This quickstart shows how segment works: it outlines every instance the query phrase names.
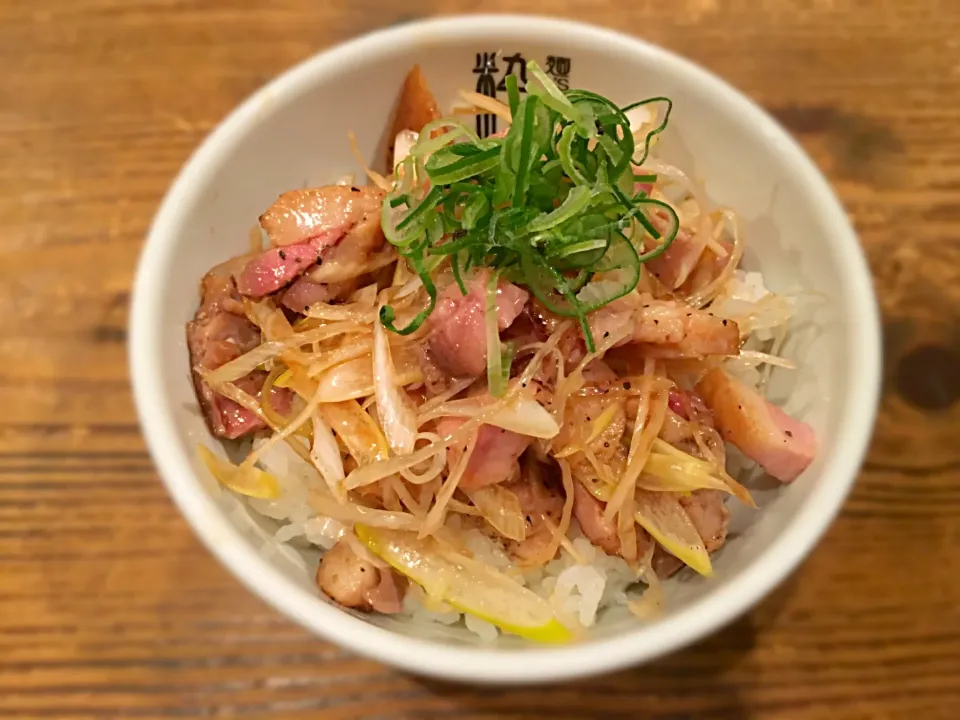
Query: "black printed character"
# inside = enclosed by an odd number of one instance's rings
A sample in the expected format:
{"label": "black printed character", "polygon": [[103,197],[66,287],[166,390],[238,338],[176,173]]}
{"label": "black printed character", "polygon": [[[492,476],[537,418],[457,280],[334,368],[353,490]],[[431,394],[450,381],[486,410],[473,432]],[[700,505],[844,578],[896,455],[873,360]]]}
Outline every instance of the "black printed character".
{"label": "black printed character", "polygon": [[[527,60],[518,53],[503,58],[507,65],[505,73],[497,87],[498,91],[506,91],[506,86],[505,81],[507,76],[513,74],[517,76],[518,84],[518,88],[520,92],[526,92],[525,85],[527,81]],[[519,72],[515,72],[515,67],[519,67]]]}
{"label": "black printed character", "polygon": [[555,56],[547,56],[547,63],[546,74],[552,78],[560,89],[564,91],[569,90],[569,75],[571,67],[571,58]]}
{"label": "black printed character", "polygon": [[[497,91],[496,73],[500,71],[496,66],[496,53],[476,53],[476,65],[472,72],[479,75],[476,87],[476,92],[495,99]],[[490,114],[476,115],[476,130],[481,139],[497,133],[497,116]]]}

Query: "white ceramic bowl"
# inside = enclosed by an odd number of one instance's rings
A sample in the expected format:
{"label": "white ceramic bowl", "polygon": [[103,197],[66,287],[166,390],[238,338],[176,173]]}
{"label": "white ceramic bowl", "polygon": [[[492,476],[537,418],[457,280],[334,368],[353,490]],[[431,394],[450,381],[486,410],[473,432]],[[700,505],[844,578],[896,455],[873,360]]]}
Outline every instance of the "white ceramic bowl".
{"label": "white ceramic bowl", "polygon": [[[681,58],[637,39],[576,23],[533,17],[471,16],[414,23],[368,35],[326,51],[293,68],[248,99],[211,134],[178,176],[155,218],[136,276],[130,326],[130,359],[137,407],[150,451],[171,494],[203,543],[248,587],[285,614],[324,638],[384,662],[420,674],[476,682],[552,681],[598,673],[649,660],[703,637],[750,608],[800,563],[836,515],[855,478],[872,430],[878,396],[880,348],[877,311],[869,274],[858,241],[829,185],[794,141],[763,111],[722,81]],[[249,228],[280,192],[300,186],[329,183],[357,169],[345,137],[353,128],[368,159],[381,157],[387,126],[402,78],[414,63],[420,63],[444,110],[452,106],[457,88],[475,88],[477,55],[500,51],[497,64],[501,77],[511,54],[522,56],[567,71],[569,85],[594,90],[623,103],[651,95],[671,96],[675,114],[658,152],[705,181],[710,199],[735,209],[745,220],[748,244],[747,264],[760,267],[773,290],[808,290],[827,298],[799,323],[786,348],[802,369],[774,375],[773,391],[816,429],[822,448],[813,465],[791,486],[758,494],[761,510],[735,517],[735,534],[715,557],[715,578],[686,577],[669,581],[669,612],[649,625],[625,617],[603,619],[587,642],[565,647],[534,647],[505,638],[494,648],[424,639],[402,624],[363,620],[323,600],[311,579],[316,557],[261,554],[263,536],[272,529],[212,482],[195,457],[196,443],[210,440],[191,387],[184,330],[198,303],[198,281],[209,267],[246,249]]]}

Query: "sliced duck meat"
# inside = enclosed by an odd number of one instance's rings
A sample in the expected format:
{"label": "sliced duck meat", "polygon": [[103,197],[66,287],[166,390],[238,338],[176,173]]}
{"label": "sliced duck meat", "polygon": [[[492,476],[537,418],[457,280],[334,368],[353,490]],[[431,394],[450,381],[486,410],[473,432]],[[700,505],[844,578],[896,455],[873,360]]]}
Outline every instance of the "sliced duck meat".
{"label": "sliced duck meat", "polygon": [[699,358],[714,355],[739,355],[740,337],[736,322],[714,316],[706,311],[693,308],[681,302],[672,300],[656,300],[643,296],[618,300],[590,314],[589,322],[594,338],[604,338],[615,332],[621,332],[623,327],[632,326],[633,332],[617,345],[636,344],[644,356],[667,359],[680,358]]}
{"label": "sliced duck meat", "polygon": [[[430,328],[428,343],[432,358],[439,367],[454,376],[476,376],[485,372],[487,361],[485,318],[485,305],[487,274],[481,271],[468,282],[468,295],[463,295],[456,284],[452,284],[441,293],[434,310],[428,320]],[[500,280],[497,291],[498,328],[502,331],[509,327],[521,312],[528,298],[526,292],[508,281]]]}
{"label": "sliced duck meat", "polygon": [[[671,388],[668,395],[668,407],[659,436],[663,440],[682,449],[698,447],[693,441],[695,428],[702,434],[715,435],[713,414],[696,392],[683,390],[678,388]],[[691,454],[698,455],[698,450]],[[718,437],[717,442],[722,444]]]}
{"label": "sliced duck meat", "polygon": [[714,369],[699,382],[696,389],[713,412],[720,435],[757,463],[773,477],[785,483],[793,482],[809,465],[817,453],[817,441],[814,431],[808,424],[790,417],[785,412],[762,397],[757,390],[735,379],[720,369]]}
{"label": "sliced duck meat", "polygon": [[332,185],[315,188],[284,192],[267,211],[260,216],[260,223],[273,246],[283,246],[299,244],[325,236],[342,237],[371,214],[379,217],[381,202],[384,196],[383,191],[375,187],[361,187],[341,185]]}
{"label": "sliced duck meat", "polygon": [[[508,481],[516,477],[519,468],[518,459],[532,442],[533,438],[494,426],[480,425],[475,446],[458,487],[467,491]],[[446,417],[438,421],[437,432],[442,436],[449,436],[466,421],[461,418]],[[448,464],[451,468],[456,465],[463,453],[463,448],[455,445],[448,448]]]}
{"label": "sliced duck meat", "polygon": [[300,277],[291,284],[280,296],[280,304],[295,312],[304,313],[312,305],[316,303],[327,303],[344,298],[356,289],[357,281],[347,281],[332,283],[316,282],[307,277]]}
{"label": "sliced duck meat", "polygon": [[635,328],[630,341],[642,344],[644,356],[666,358],[704,357],[714,355],[734,356],[739,354],[740,338],[738,326],[734,321],[719,318],[705,311],[694,309],[674,301],[645,300],[635,316]]}
{"label": "sliced duck meat", "polygon": [[617,530],[616,520],[606,521],[603,516],[604,512],[604,504],[593,496],[580,482],[574,482],[574,498],[573,513],[578,522],[583,533],[592,543],[610,555],[620,555],[621,545]]}
{"label": "sliced duck meat", "polygon": [[[201,281],[201,304],[195,317],[186,327],[188,347],[196,392],[211,431],[215,436],[233,439],[262,428],[263,424],[256,414],[215,392],[200,378],[195,368],[213,370],[255,348],[260,342],[260,332],[242,313],[242,306],[232,276],[237,263],[227,263],[211,270]],[[260,371],[240,379],[234,384],[255,397],[259,395],[266,374]],[[276,388],[271,395],[272,404],[279,413],[288,412],[292,398],[288,390]]]}
{"label": "sliced duck meat", "polygon": [[687,514],[704,543],[706,550],[712,553],[723,545],[726,539],[729,520],[729,512],[726,506],[724,495],[717,490],[696,490],[688,496],[681,497],[679,501],[681,506]]}
{"label": "sliced duck meat", "polygon": [[[711,553],[721,548],[726,539],[729,521],[729,514],[723,494],[713,490],[697,490],[688,497],[681,497],[680,503],[703,541],[707,551]],[[655,550],[652,561],[652,568],[660,579],[669,578],[685,566],[682,562],[658,545]]]}
{"label": "sliced duck meat", "polygon": [[707,424],[712,427],[714,425],[712,413],[701,396],[694,391],[672,388],[669,393],[668,404],[670,409],[685,420],[689,420]]}
{"label": "sliced duck meat", "polygon": [[[605,504],[596,498],[579,482],[574,482],[574,500],[573,511],[583,533],[589,541],[609,555],[620,555],[622,547],[617,528],[616,518],[610,521],[604,519]],[[637,557],[642,558],[648,551],[652,540],[644,529],[636,527],[637,541]]]}
{"label": "sliced duck meat", "polygon": [[376,211],[369,214],[349,231],[340,242],[325,251],[322,262],[308,271],[307,276],[315,282],[336,283],[355,281],[358,276],[373,272],[393,262],[396,258],[396,250],[391,246],[387,246],[381,223],[380,212]]}
{"label": "sliced duck meat", "polygon": [[[334,185],[284,193],[259,219],[273,247],[259,254],[249,261],[237,277],[237,288],[242,295],[257,298],[276,292],[304,273],[320,264],[339,243],[363,239],[363,252],[369,252],[370,239],[376,237],[383,192],[377,188]],[[317,283],[346,279],[332,277],[312,277]],[[356,229],[357,236],[349,238]]]}
{"label": "sliced duck meat", "polygon": [[[646,262],[645,266],[665,285],[672,291],[682,285],[695,267],[704,250],[705,244],[685,230],[679,230],[673,242],[662,254]],[[652,240],[645,243],[644,250],[648,252],[657,246]]]}
{"label": "sliced duck meat", "polygon": [[708,247],[703,253],[693,269],[678,291],[685,295],[690,295],[714,281],[721,275],[731,260],[731,256],[734,250],[734,244],[726,240],[721,240],[717,243],[727,254],[721,256]]}
{"label": "sliced duck meat", "polygon": [[[670,290],[675,290],[684,285],[704,257],[709,237],[706,233],[700,232],[693,234],[685,229],[679,229],[673,242],[662,254],[646,262],[645,266]],[[655,228],[662,233],[668,229],[670,223],[667,215],[663,210],[651,214],[650,219]],[[648,252],[656,248],[663,241],[647,238],[643,249]]]}
{"label": "sliced duck meat", "polygon": [[666,551],[662,546],[657,545],[654,551],[651,563],[653,570],[659,579],[663,579],[671,577],[684,567],[684,563],[680,560]]}
{"label": "sliced duck meat", "polygon": [[[716,491],[700,490],[680,499],[680,503],[703,541],[708,552],[714,552],[725,543],[729,516],[722,494]],[[615,521],[606,521],[603,516],[604,504],[593,496],[579,481],[575,486],[574,514],[585,536],[596,546],[609,555],[621,555],[621,544]],[[660,578],[671,576],[683,567],[683,563],[658,545],[654,550],[652,564],[654,570]],[[649,550],[653,539],[641,528],[637,528],[638,557],[643,557]]]}
{"label": "sliced duck meat", "polygon": [[503,486],[517,496],[524,516],[526,527],[525,539],[521,541],[507,541],[506,546],[509,554],[522,564],[541,563],[550,559],[544,556],[549,553],[553,535],[552,527],[556,527],[561,520],[565,499],[563,492],[555,483],[545,482],[544,475],[551,467],[538,463],[524,467],[525,471],[519,479]]}
{"label": "sliced duck meat", "polygon": [[322,260],[324,249],[343,238],[341,234],[331,231],[320,237],[303,243],[268,249],[250,261],[243,269],[237,279],[238,290],[243,295],[254,298],[260,298],[280,290],[305,272],[317,262]]}
{"label": "sliced duck meat", "polygon": [[[221,395],[212,392],[212,403],[216,410],[216,418],[222,426],[222,433],[215,429],[213,433],[228,439],[236,439],[255,431],[264,429],[265,425],[258,415]],[[240,389],[255,398],[260,399],[263,383],[267,376],[265,371],[255,371],[233,383]],[[270,402],[275,412],[285,415],[289,414],[293,396],[290,390],[276,387],[271,390]]]}
{"label": "sliced duck meat", "polygon": [[344,607],[390,614],[400,612],[406,587],[406,580],[392,569],[379,567],[369,560],[357,554],[347,541],[341,540],[322,556],[317,572],[316,580],[319,587],[326,595]]}
{"label": "sliced duck meat", "polygon": [[214,307],[211,311],[201,309],[188,325],[188,341],[193,366],[212,370],[251,350],[260,343],[260,333],[258,328],[241,315],[236,315],[231,312]]}

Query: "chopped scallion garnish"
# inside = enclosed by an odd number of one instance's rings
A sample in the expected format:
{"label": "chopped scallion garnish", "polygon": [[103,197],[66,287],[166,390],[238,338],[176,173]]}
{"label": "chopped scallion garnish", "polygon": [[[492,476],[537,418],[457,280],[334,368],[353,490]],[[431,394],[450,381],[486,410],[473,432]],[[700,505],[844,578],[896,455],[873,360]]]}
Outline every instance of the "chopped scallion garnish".
{"label": "chopped scallion garnish", "polygon": [[[577,318],[589,351],[596,349],[585,315],[632,291],[640,280],[640,264],[665,252],[680,229],[676,213],[667,203],[652,199],[639,184],[656,182],[656,175],[634,174],[633,167],[646,160],[653,137],[665,129],[672,105],[668,98],[651,98],[622,108],[603,96],[583,90],[561,91],[535,62],[530,62],[526,96],[521,95],[515,76],[506,77],[508,103],[513,121],[504,137],[482,139],[457,119],[440,119],[425,126],[410,154],[400,165],[394,189],[384,201],[382,219],[385,236],[420,277],[431,302],[405,328],[394,327],[394,311],[388,306],[381,309],[381,320],[387,329],[403,334],[414,332],[434,309],[437,292],[430,275],[445,256],[450,258],[452,273],[462,293],[468,293],[463,274],[470,268],[493,268],[492,278],[503,277],[529,289],[546,308],[559,315]],[[626,111],[657,101],[668,104],[661,123],[645,135],[639,159]],[[501,353],[498,345],[490,354],[488,371],[491,390],[501,391],[509,366],[508,352]],[[667,229],[661,233],[646,214],[654,211]],[[485,294],[488,317],[495,294],[492,284]],[[642,252],[647,233],[658,243],[653,250]]]}

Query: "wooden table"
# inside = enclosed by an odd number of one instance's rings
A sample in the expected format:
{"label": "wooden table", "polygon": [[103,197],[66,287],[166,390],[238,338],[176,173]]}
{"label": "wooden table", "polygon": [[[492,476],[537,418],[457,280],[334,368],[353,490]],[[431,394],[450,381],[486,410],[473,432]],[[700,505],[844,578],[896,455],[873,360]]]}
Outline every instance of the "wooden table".
{"label": "wooden table", "polygon": [[[412,17],[482,9],[462,0],[414,0],[395,10],[383,0],[345,2],[133,0],[0,1],[0,369],[0,718],[202,717],[447,718],[509,717],[692,718],[960,718],[960,251],[960,2],[949,0],[681,0],[657,3],[528,3],[523,9],[579,18],[629,31],[683,53],[727,78],[782,119],[827,172],[859,227],[881,293],[887,342],[885,397],[870,457],[842,516],[807,563],[750,615],[694,647],[642,669],[554,689],[475,690],[412,679],[318,641],[249,594],[201,547],[173,507],[152,467],[135,421],[125,365],[126,315],[133,269],[150,218],[173,175],[202,137],[242,98],[285,68],[337,40]],[[494,0],[483,11],[516,9]]]}

